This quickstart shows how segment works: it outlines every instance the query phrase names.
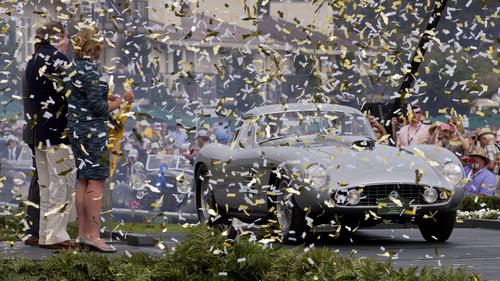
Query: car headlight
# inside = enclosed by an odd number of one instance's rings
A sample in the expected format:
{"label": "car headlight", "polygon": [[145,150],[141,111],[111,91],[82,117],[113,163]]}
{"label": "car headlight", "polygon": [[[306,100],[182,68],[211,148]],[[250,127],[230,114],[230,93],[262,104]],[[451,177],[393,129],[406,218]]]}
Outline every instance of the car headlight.
{"label": "car headlight", "polygon": [[463,171],[462,167],[458,164],[452,162],[448,162],[443,166],[442,171],[443,175],[447,181],[451,183],[454,186],[461,182],[463,179]]}
{"label": "car headlight", "polygon": [[434,203],[438,198],[438,192],[435,188],[431,187],[427,189],[426,189],[423,194],[423,197],[426,202],[430,204]]}
{"label": "car headlight", "polygon": [[348,201],[349,205],[354,205],[352,206],[359,204],[359,203],[361,199],[361,194],[358,190],[354,189],[350,189],[347,195],[347,203]]}
{"label": "car headlight", "polygon": [[26,180],[26,176],[25,173],[21,172],[16,172],[13,178],[13,184],[19,186],[24,184]]}
{"label": "car headlight", "polygon": [[138,200],[142,200],[144,197],[145,195],[146,197],[147,193],[145,190],[140,190],[136,193],[136,197]]}
{"label": "car headlight", "polygon": [[131,185],[132,189],[137,190],[142,190],[145,188],[145,184],[147,179],[145,175],[143,174],[134,174],[131,178]]}
{"label": "car headlight", "polygon": [[191,180],[185,178],[181,181],[177,182],[177,190],[179,193],[183,193],[183,194],[191,192],[192,188],[192,184]]}
{"label": "car headlight", "polygon": [[326,182],[327,176],[327,172],[321,165],[317,164],[311,164],[306,170],[304,179],[305,183],[309,184],[313,187],[315,188],[319,188],[323,186]]}

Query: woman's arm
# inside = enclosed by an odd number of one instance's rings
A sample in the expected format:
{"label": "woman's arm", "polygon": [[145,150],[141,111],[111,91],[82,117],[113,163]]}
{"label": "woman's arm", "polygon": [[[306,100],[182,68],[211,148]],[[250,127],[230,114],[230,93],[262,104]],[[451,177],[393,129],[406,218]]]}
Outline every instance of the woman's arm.
{"label": "woman's arm", "polygon": [[384,127],[385,126],[382,126],[379,122],[375,121],[372,125],[372,126],[377,128],[380,131],[381,135],[382,136],[388,135],[387,134],[387,133]]}
{"label": "woman's arm", "polygon": [[397,123],[397,119],[396,117],[392,117],[391,120],[391,124],[390,122],[391,128],[391,135],[392,139],[394,142],[394,146],[397,146],[398,139],[397,128],[396,130]]}
{"label": "woman's arm", "polygon": [[468,139],[464,137],[462,133],[455,124],[452,124],[455,130],[455,133],[458,139],[461,143],[461,145],[464,150],[465,151],[469,151],[470,147],[470,145]]}
{"label": "woman's arm", "polygon": [[112,100],[108,100],[107,103],[108,108],[107,111],[108,113],[111,112],[120,107],[123,101],[121,98],[116,98]]}
{"label": "woman's arm", "polygon": [[120,98],[113,96],[108,97],[108,113],[111,112],[120,107],[123,102],[128,102],[129,104],[133,103],[134,97],[133,92],[129,91],[128,91],[123,94],[122,98]]}
{"label": "woman's arm", "polygon": [[[434,131],[430,137],[428,143],[429,144],[437,144],[439,142],[438,135],[440,130],[439,125]],[[440,146],[442,146],[441,144]]]}
{"label": "woman's arm", "polygon": [[86,73],[86,77],[84,83],[84,90],[86,94],[89,107],[90,111],[96,116],[105,116],[109,111],[108,107],[109,105],[108,100],[103,100],[103,91],[107,93],[108,90],[107,87],[103,87],[99,80],[100,80],[100,75],[99,71],[91,70]]}

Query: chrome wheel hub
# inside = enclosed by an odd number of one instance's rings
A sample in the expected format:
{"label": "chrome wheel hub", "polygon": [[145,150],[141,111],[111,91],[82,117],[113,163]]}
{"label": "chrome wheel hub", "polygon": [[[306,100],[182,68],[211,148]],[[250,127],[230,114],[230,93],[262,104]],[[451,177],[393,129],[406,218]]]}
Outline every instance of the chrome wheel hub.
{"label": "chrome wheel hub", "polygon": [[205,221],[210,221],[212,217],[211,213],[215,213],[215,211],[213,208],[214,204],[213,195],[213,191],[209,185],[207,180],[209,179],[205,178],[202,183],[201,190],[200,202],[202,214]]}
{"label": "chrome wheel hub", "polygon": [[276,205],[277,213],[277,219],[280,227],[281,233],[281,235],[286,235],[290,229],[292,214],[291,205],[292,203],[289,198],[288,200],[283,192],[277,197],[277,207]]}

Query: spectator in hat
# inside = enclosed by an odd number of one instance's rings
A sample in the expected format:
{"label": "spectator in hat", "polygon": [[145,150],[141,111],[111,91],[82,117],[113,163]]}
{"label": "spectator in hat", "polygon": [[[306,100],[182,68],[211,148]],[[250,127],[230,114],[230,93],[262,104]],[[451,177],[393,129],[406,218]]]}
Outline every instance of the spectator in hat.
{"label": "spectator in hat", "polygon": [[495,176],[497,182],[496,189],[496,195],[499,196],[500,196],[500,153],[497,153],[496,156],[495,160],[495,164],[493,172]]}
{"label": "spectator in hat", "polygon": [[[114,176],[114,180],[117,181],[124,181],[129,177],[128,172],[129,165],[126,163],[126,164],[120,165],[117,166],[117,170]],[[126,162],[128,161],[130,150],[134,148],[130,142],[126,142],[123,146],[122,152],[123,154],[123,159],[125,159],[125,163]]]}
{"label": "spectator in hat", "polygon": [[398,133],[397,142],[397,146],[401,147],[410,146],[408,145],[427,144],[430,138],[429,129],[429,125],[423,124],[422,121],[424,119],[422,109],[417,105],[412,105],[410,111],[413,115],[410,114],[411,119],[409,124],[401,128],[401,129]]}
{"label": "spectator in hat", "polygon": [[196,139],[196,144],[192,146],[189,152],[183,153],[183,157],[184,156],[188,159],[189,159],[191,164],[194,164],[194,160],[199,153],[199,152],[206,144],[210,142],[210,138],[208,134],[207,130],[200,130],[197,132]]}
{"label": "spectator in hat", "polygon": [[161,123],[160,128],[160,136],[164,136],[168,134],[168,124],[166,123]]}
{"label": "spectator in hat", "polygon": [[149,127],[149,122],[146,121],[148,120],[142,120],[137,123],[138,126],[137,131],[140,133],[138,134],[144,135],[145,130]]}
{"label": "spectator in hat", "polygon": [[155,142],[151,144],[151,147],[150,154],[155,155],[160,153],[160,147],[159,143]]}
{"label": "spectator in hat", "polygon": [[[157,123],[153,123],[154,127],[149,123],[147,123],[148,125],[144,127],[143,135],[147,138],[153,141],[154,141],[157,139],[158,135],[157,127]],[[143,121],[145,121],[144,119]]]}
{"label": "spectator in hat", "polygon": [[224,120],[224,116],[220,115],[219,114],[218,121],[212,124],[212,129],[215,136],[217,142],[222,144],[226,144],[230,142],[232,134],[230,128],[230,124]]}
{"label": "spectator in hat", "polygon": [[137,149],[133,148],[131,148],[128,154],[128,158],[129,162],[134,163],[138,159],[139,155],[139,151]]}
{"label": "spectator in hat", "polygon": [[21,146],[19,142],[18,138],[13,135],[8,135],[5,140],[5,144],[7,148],[1,151],[4,153],[0,156],[0,158],[6,159],[11,161],[15,161],[18,159],[21,152]]}
{"label": "spectator in hat", "polygon": [[129,177],[132,173],[132,170],[135,163],[139,161],[140,161],[140,153],[137,149],[133,148],[132,147],[129,151],[126,159],[128,163],[128,165],[127,165],[129,170],[128,173]]}
{"label": "spectator in hat", "polygon": [[429,133],[431,134],[430,143],[438,146],[446,148],[451,151],[455,153],[458,157],[462,157],[469,148],[468,141],[458,130],[456,126],[448,123],[434,123],[429,129]]}
{"label": "spectator in hat", "polygon": [[166,143],[165,150],[165,154],[168,155],[174,155],[175,153],[175,148],[173,144],[168,143],[167,145]]}
{"label": "spectator in hat", "polygon": [[185,131],[184,127],[181,123],[177,123],[176,126],[176,130],[170,133],[170,137],[173,138],[174,147],[175,146],[179,148],[188,143],[188,136],[186,132]]}
{"label": "spectator in hat", "polygon": [[485,154],[485,156],[489,159],[489,163],[487,166],[488,169],[492,171],[494,167],[495,160],[496,154],[500,152],[500,148],[495,144],[494,139],[494,133],[488,128],[483,128],[479,130],[478,135],[479,146],[484,150]]}
{"label": "spectator in hat", "polygon": [[491,196],[495,194],[496,180],[494,174],[486,167],[490,161],[486,156],[484,150],[479,148],[474,150],[471,154],[465,157],[465,160],[467,164],[464,169],[465,175],[468,180],[466,186],[466,190],[465,194],[479,195],[486,196]]}
{"label": "spectator in hat", "polygon": [[151,149],[151,140],[147,138],[144,138],[143,141],[142,145],[142,149],[144,150],[146,154],[149,154]]}

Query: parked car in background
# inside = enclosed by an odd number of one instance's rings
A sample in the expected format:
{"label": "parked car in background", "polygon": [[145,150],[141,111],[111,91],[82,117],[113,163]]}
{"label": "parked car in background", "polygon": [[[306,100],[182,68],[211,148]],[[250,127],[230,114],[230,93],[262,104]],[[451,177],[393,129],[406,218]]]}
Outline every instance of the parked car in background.
{"label": "parked car in background", "polygon": [[[21,151],[17,160],[9,160],[6,158],[0,158],[0,201],[11,203],[19,203],[20,200],[27,199],[31,179],[34,170],[31,149],[25,144],[20,144]],[[4,145],[0,145],[0,149],[6,149]],[[4,153],[0,153],[0,155],[5,155]]]}
{"label": "parked car in background", "polygon": [[134,163],[130,169],[129,176],[123,181],[117,183],[114,187],[112,195],[112,204],[113,208],[120,208],[158,212],[164,212],[195,213],[194,195],[192,181],[193,183],[193,173],[192,166],[187,159],[182,156],[176,155],[148,155],[145,163],[138,161]]}
{"label": "parked car in background", "polygon": [[349,107],[327,104],[289,104],[263,106],[252,110],[243,115],[231,144],[225,145],[216,143],[205,145],[195,162],[194,174],[198,215],[200,220],[214,226],[228,225],[233,218],[252,224],[276,224],[284,242],[297,243],[303,241],[314,226],[327,224],[336,226],[347,233],[361,226],[372,226],[388,220],[398,223],[416,223],[426,241],[446,241],[454,228],[457,208],[464,196],[464,172],[460,161],[450,150],[427,145],[412,146],[403,149],[382,145],[377,143],[368,121],[360,111]]}

